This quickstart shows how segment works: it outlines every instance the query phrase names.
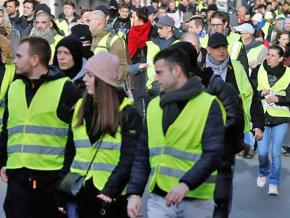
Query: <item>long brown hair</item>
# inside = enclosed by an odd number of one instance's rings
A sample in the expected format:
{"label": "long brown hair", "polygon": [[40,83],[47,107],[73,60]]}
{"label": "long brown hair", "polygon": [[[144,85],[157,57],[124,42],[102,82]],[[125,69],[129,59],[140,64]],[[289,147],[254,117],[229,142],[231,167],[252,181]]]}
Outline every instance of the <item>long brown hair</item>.
{"label": "long brown hair", "polygon": [[78,121],[77,126],[83,125],[84,121],[84,117],[88,115],[88,112],[85,107],[88,102],[92,113],[90,117],[92,119],[90,123],[88,131],[92,134],[107,133],[113,136],[116,133],[120,123],[121,112],[119,111],[120,103],[118,95],[118,91],[117,88],[109,85],[96,77],[95,78],[95,95],[91,96],[86,91],[83,98],[83,101],[78,114]]}

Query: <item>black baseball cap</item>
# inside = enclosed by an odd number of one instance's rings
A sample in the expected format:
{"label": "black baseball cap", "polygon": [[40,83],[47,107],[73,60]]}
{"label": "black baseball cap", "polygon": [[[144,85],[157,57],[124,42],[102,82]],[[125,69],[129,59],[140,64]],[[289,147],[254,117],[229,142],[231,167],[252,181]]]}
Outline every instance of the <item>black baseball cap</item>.
{"label": "black baseball cap", "polygon": [[210,35],[209,38],[207,46],[213,48],[220,46],[227,46],[228,44],[228,42],[226,36],[221,33],[214,33]]}

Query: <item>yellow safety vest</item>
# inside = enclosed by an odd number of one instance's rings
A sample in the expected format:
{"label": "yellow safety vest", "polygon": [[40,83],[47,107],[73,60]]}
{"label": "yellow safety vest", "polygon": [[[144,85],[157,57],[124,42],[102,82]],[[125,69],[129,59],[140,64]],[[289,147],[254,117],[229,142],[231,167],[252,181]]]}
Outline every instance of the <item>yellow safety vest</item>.
{"label": "yellow safety vest", "polygon": [[[215,98],[215,97],[203,92],[189,101],[178,117],[168,129],[165,135],[163,134],[162,123],[163,110],[160,107],[160,97],[157,97],[149,103],[147,115],[148,138],[148,142],[150,153],[150,160],[151,174],[149,182],[149,189],[151,193],[156,185],[165,192],[169,192],[178,184],[181,177],[194,166],[197,160],[199,160],[202,154],[202,138],[208,115],[211,105]],[[186,196],[188,197],[202,199],[212,199],[215,187],[216,177],[216,172],[214,172],[206,181],[197,188],[188,192]]]}
{"label": "yellow safety vest", "polygon": [[0,128],[2,129],[3,122],[3,118],[5,107],[5,98],[8,88],[12,82],[14,78],[15,74],[15,70],[16,70],[15,64],[5,64],[5,70],[4,75],[1,86],[0,91]]}
{"label": "yellow safety vest", "polygon": [[263,44],[262,44],[258,46],[250,49],[247,53],[248,62],[250,63],[256,61],[257,61],[258,57],[259,57],[262,50],[263,50],[264,46]]}
{"label": "yellow safety vest", "polygon": [[269,35],[269,31],[270,23],[268,22],[266,22],[264,26],[263,25],[262,30],[264,34],[264,39],[267,39],[268,33]]}
{"label": "yellow safety vest", "polygon": [[50,43],[51,55],[51,59],[52,61],[55,53],[55,51],[56,47],[58,43],[62,38],[63,40],[63,36],[62,36],[58,34],[57,33],[54,37],[54,42],[52,43]]}
{"label": "yellow safety vest", "polygon": [[[146,85],[148,89],[151,89],[152,87],[152,83],[154,82],[155,74],[156,76],[155,68],[153,64],[154,57],[155,57],[160,50],[160,47],[153,42],[152,41],[148,41],[146,42],[147,48],[147,54],[146,61],[149,66],[147,69],[147,81]],[[171,44],[174,44],[180,41],[181,40],[176,40]]]}
{"label": "yellow safety vest", "polygon": [[[115,41],[121,38],[117,35],[113,35],[113,34],[109,32],[109,33],[104,36],[99,42],[95,50],[94,49],[94,54],[96,54],[101,51],[106,51],[110,52],[110,49]],[[125,45],[124,40],[122,40],[124,44],[125,47]]]}
{"label": "yellow safety vest", "polygon": [[8,156],[7,165],[7,169],[16,169],[25,167],[25,168],[37,170],[58,170],[62,168],[64,159],[65,147],[67,140],[68,128],[68,124],[57,117],[57,111],[63,87],[68,78],[61,78],[56,80],[44,82],[39,88],[33,98],[29,107],[27,106],[26,95],[26,87],[23,81],[19,79],[14,81],[10,86],[8,93],[8,111],[9,115],[7,123],[8,136],[7,149]]}
{"label": "yellow safety vest", "polygon": [[[86,177],[85,180],[86,181],[92,178],[94,185],[98,190],[102,190],[115,167],[116,167],[119,161],[121,144],[122,137],[120,127],[119,129],[114,137],[108,134],[104,135],[103,139],[98,152]],[[72,128],[76,150],[76,154],[73,161],[70,171],[84,176],[96,151],[96,145],[98,145],[98,140],[93,146],[89,139],[85,125],[77,126],[79,109],[82,103],[82,99],[77,102],[72,122]],[[122,110],[128,105],[132,104],[132,100],[125,98],[120,106],[120,110]]]}
{"label": "yellow safety vest", "polygon": [[236,81],[242,101],[244,113],[244,118],[245,122],[244,131],[245,133],[251,130],[252,128],[251,119],[251,115],[250,110],[252,102],[253,94],[253,89],[245,71],[243,67],[240,63],[239,61],[230,61],[232,62],[233,70],[235,75]]}
{"label": "yellow safety vest", "polygon": [[[286,90],[290,83],[290,69],[287,67],[285,72],[281,78],[271,87],[270,86],[267,73],[262,64],[259,69],[257,79],[258,77],[258,91],[261,91],[265,89],[278,96],[286,96]],[[266,112],[270,115],[274,117],[290,117],[290,114],[289,107],[285,106],[280,106],[275,104],[271,104],[271,105],[267,103],[266,99],[263,99],[262,102],[265,114]]]}
{"label": "yellow safety vest", "polygon": [[64,31],[65,35],[66,36],[70,35],[71,31],[69,25],[65,19],[56,19],[55,22],[57,26],[60,30]]}

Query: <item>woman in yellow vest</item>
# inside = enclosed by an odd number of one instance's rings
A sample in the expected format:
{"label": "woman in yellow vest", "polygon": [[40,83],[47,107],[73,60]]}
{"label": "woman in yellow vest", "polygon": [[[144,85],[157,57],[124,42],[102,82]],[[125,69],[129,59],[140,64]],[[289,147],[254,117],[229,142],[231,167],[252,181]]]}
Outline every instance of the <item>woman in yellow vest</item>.
{"label": "woman in yellow vest", "polygon": [[[283,49],[278,46],[271,46],[268,51],[267,60],[260,66],[257,77],[258,81],[258,91],[260,91],[265,115],[265,127],[263,139],[258,142],[259,166],[259,175],[257,179],[257,187],[264,187],[268,180],[269,186],[269,190],[268,194],[273,195],[279,195],[278,188],[280,181],[281,157],[281,148],[284,142],[285,137],[287,133],[290,119],[290,113],[289,109],[290,103],[290,71],[288,67],[283,66]],[[270,146],[271,144],[272,162],[271,164],[268,156],[270,151]]]}
{"label": "woman in yellow vest", "polygon": [[[74,141],[76,149],[76,154],[71,166],[71,171],[82,175],[86,175],[84,185],[79,194],[78,199],[78,209],[79,217],[91,218],[102,217],[127,217],[127,199],[125,195],[125,188],[129,178],[130,170],[134,157],[137,141],[142,123],[141,117],[136,110],[132,107],[131,102],[126,96],[124,91],[118,88],[118,83],[119,61],[118,57],[105,51],[102,51],[90,58],[85,66],[86,72],[84,79],[86,90],[84,97],[76,105],[72,123],[72,129]],[[87,174],[86,172],[92,160],[92,164]]]}

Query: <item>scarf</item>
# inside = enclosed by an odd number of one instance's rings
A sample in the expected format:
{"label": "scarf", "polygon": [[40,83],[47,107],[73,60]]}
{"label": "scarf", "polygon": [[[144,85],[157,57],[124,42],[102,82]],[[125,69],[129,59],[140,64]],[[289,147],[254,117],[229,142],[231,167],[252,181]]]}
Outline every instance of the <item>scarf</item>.
{"label": "scarf", "polygon": [[188,101],[197,95],[203,90],[203,85],[202,87],[201,80],[196,76],[190,77],[186,84],[183,85],[180,89],[176,90],[166,93],[161,94],[160,105],[160,106],[163,110],[163,112],[162,125],[164,134],[165,134],[168,128],[176,119]]}
{"label": "scarf", "polygon": [[256,25],[255,24],[255,29],[258,30],[263,28],[266,22],[266,21],[264,18],[263,20]]}
{"label": "scarf", "polygon": [[140,49],[144,48],[148,39],[151,28],[151,23],[149,22],[147,22],[141,25],[135,26],[134,26],[129,30],[128,37],[128,47],[129,55],[131,59],[133,58],[137,50]]}
{"label": "scarf", "polygon": [[286,70],[286,68],[281,61],[276,67],[271,68],[268,64],[266,59],[263,63],[264,69],[266,70],[268,77],[269,85],[272,87],[284,74]]}
{"label": "scarf", "polygon": [[214,60],[213,59],[208,53],[206,56],[206,66],[212,68],[212,69],[216,75],[220,75],[224,81],[225,81],[227,73],[227,65],[229,62],[229,57],[228,55],[224,62],[220,63],[218,63]]}

